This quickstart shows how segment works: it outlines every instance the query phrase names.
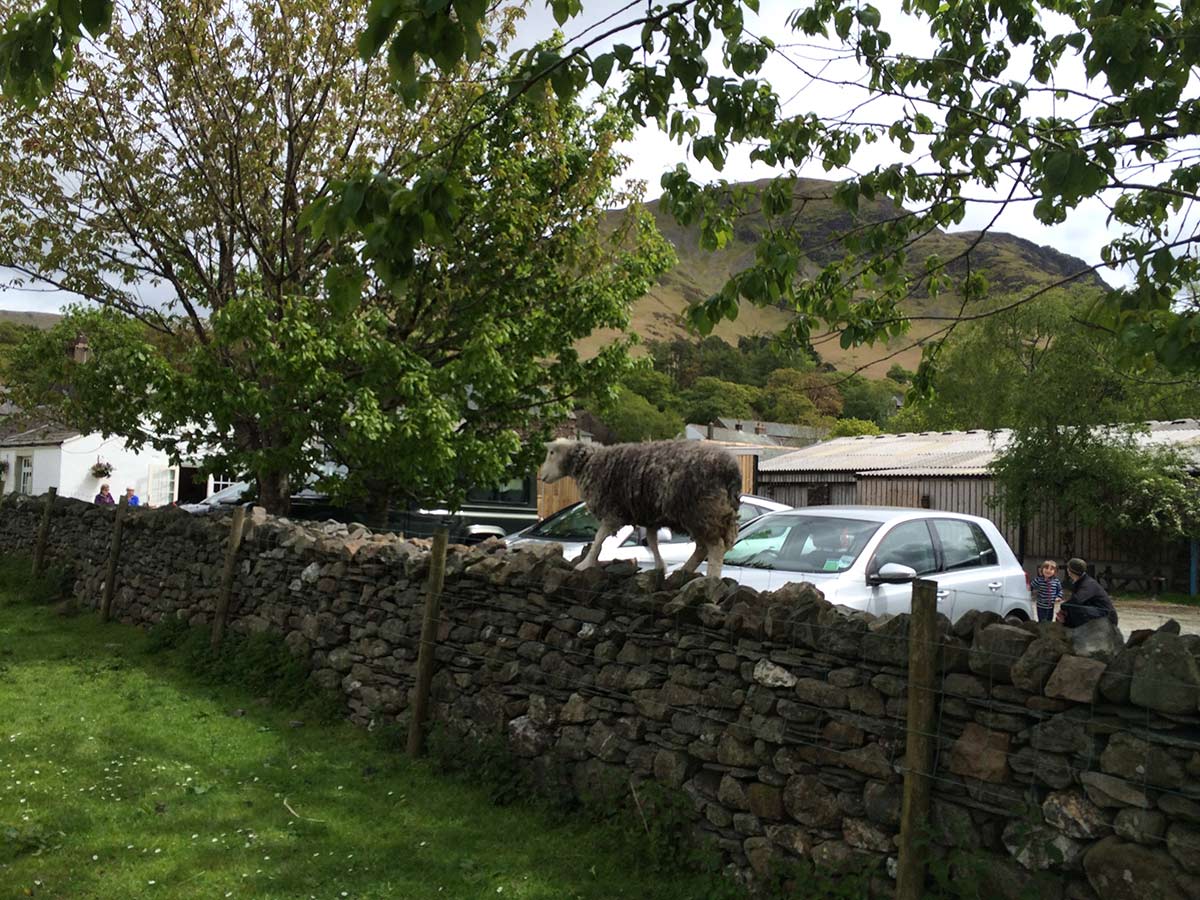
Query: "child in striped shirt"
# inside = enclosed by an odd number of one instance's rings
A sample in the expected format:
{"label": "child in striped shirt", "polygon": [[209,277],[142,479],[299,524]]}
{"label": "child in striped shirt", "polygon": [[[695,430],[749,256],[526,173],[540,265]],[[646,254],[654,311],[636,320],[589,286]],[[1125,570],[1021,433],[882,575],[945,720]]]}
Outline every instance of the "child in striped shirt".
{"label": "child in striped shirt", "polygon": [[1055,604],[1062,599],[1063,593],[1062,583],[1057,576],[1057,565],[1054,561],[1046,560],[1039,566],[1038,573],[1030,582],[1030,589],[1036,601],[1038,622],[1047,622],[1054,621],[1055,615]]}

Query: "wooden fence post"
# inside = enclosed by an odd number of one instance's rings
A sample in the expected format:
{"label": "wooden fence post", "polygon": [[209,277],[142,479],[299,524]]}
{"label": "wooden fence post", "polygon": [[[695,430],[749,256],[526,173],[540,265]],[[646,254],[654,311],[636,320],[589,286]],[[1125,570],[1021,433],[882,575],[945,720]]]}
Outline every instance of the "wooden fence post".
{"label": "wooden fence post", "polygon": [[45,504],[37,536],[32,566],[32,573],[35,578],[42,574],[45,564],[46,552],[50,528],[51,513],[57,494],[57,487],[50,487],[45,500]]}
{"label": "wooden fence post", "polygon": [[125,513],[127,508],[127,496],[123,493],[119,499],[115,515],[108,562],[107,566],[100,610],[100,622],[105,622],[109,621],[114,592]]}
{"label": "wooden fence post", "polygon": [[222,640],[229,607],[236,566],[236,558],[243,534],[246,511],[245,506],[236,506],[233,512],[222,575],[211,632],[211,646],[213,650],[218,649]]}
{"label": "wooden fence post", "polygon": [[428,701],[432,679],[440,601],[444,580],[448,539],[448,529],[439,526],[434,533],[430,561],[429,583],[423,618],[418,656],[417,677],[411,708],[411,715],[407,746],[407,753],[413,757],[420,756],[423,746],[423,726],[427,713]]}
{"label": "wooden fence post", "polygon": [[909,648],[905,770],[904,775],[896,895],[897,900],[918,900],[923,897],[928,853],[927,841],[928,833],[927,825],[930,807],[936,701],[934,690],[939,647],[937,632],[937,582],[920,578],[914,582],[908,638]]}

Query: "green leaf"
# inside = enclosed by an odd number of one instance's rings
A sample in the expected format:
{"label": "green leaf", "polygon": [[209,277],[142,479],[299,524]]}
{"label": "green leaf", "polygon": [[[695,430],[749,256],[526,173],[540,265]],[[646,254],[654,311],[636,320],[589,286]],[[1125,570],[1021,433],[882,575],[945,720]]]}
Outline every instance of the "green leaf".
{"label": "green leaf", "polygon": [[114,10],[114,0],[82,0],[80,7],[80,21],[92,37],[97,37],[110,29]]}
{"label": "green leaf", "polygon": [[603,87],[607,84],[609,78],[615,61],[615,56],[611,53],[607,53],[599,56],[592,61],[592,75],[593,79],[598,86]]}

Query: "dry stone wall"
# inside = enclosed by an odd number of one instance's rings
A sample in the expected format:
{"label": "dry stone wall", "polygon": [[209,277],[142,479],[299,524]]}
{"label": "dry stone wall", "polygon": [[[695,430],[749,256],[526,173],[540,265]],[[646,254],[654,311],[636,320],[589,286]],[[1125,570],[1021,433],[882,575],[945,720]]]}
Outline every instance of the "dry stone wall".
{"label": "dry stone wall", "polygon": [[[907,691],[908,617],[875,617],[833,608],[808,584],[763,594],[727,581],[696,579],[676,590],[655,592],[653,578],[622,562],[576,574],[555,550],[510,553],[499,542],[450,550],[438,641],[432,717],[460,732],[503,732],[513,752],[544,772],[567,773],[576,788],[650,778],[683,791],[694,803],[697,823],[740,865],[763,871],[778,857],[803,856],[831,869],[892,871],[900,813]],[[956,850],[994,897],[1015,897],[1030,887],[1040,896],[1066,898],[1200,898],[1200,636],[1180,635],[1174,624],[1124,637],[1104,621],[1070,632],[1054,624],[1007,624],[988,614],[968,614],[953,625],[940,620],[936,769],[930,835],[939,853]],[[275,632],[311,663],[315,681],[344,695],[349,717],[361,724],[391,722],[404,715],[415,669],[429,547],[355,526],[297,524],[254,511],[238,556],[230,630]],[[202,625],[212,620],[229,521],[168,511],[131,510],[126,521],[113,614],[142,626],[172,615]],[[93,606],[100,595],[114,510],[59,499],[53,510],[49,557],[73,568],[78,599]],[[31,548],[43,500],[9,496],[0,499],[0,545],[12,550]]]}

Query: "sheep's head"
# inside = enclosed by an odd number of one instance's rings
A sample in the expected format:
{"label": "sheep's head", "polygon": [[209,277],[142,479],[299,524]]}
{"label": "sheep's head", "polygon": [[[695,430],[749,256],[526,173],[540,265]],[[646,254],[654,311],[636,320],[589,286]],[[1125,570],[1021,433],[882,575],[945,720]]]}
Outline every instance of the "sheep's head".
{"label": "sheep's head", "polygon": [[542,481],[546,483],[553,483],[570,474],[567,468],[568,457],[578,442],[560,438],[545,444],[547,453],[539,473]]}

